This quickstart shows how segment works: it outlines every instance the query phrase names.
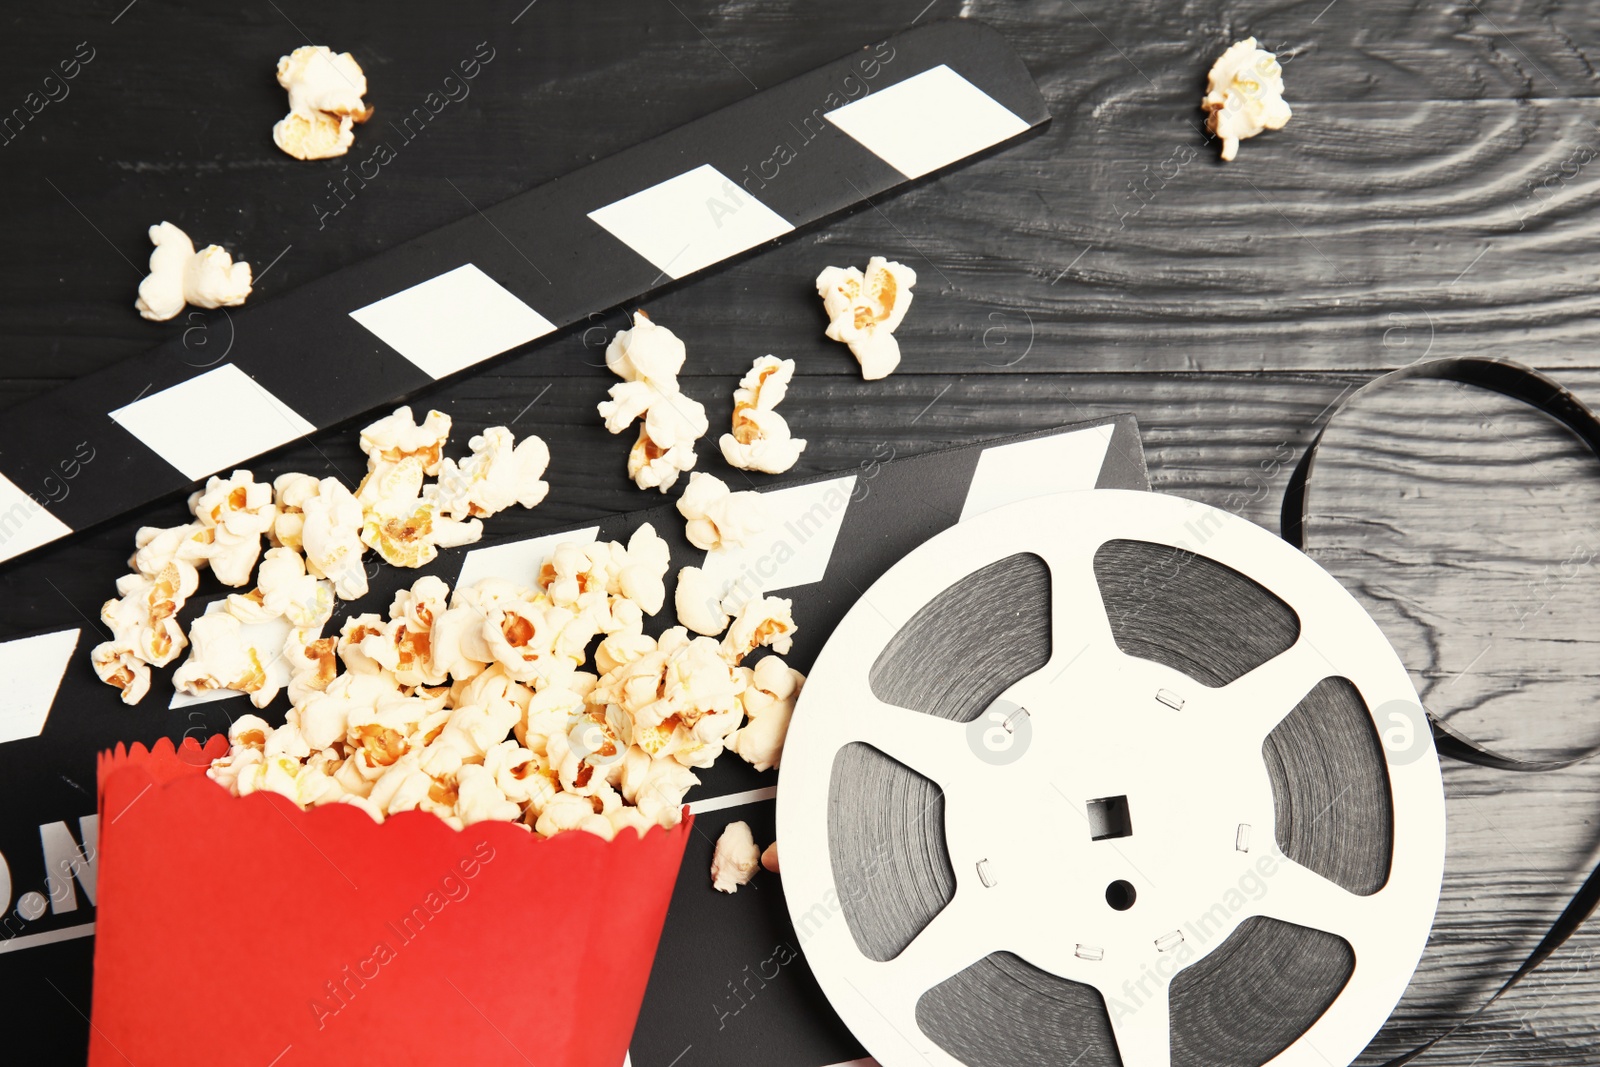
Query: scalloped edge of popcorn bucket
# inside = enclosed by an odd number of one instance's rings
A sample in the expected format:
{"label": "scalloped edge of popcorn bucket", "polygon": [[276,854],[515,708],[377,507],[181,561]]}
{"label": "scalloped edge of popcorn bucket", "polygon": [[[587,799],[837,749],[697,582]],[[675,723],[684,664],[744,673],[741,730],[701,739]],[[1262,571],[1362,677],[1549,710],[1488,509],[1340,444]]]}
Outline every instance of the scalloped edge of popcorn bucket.
{"label": "scalloped edge of popcorn bucket", "polygon": [[303,811],[285,797],[261,792],[237,798],[204,775],[212,757],[227,751],[225,736],[103,751],[99,758],[100,852],[90,1067],[135,1064],[206,1067],[222,1062],[281,1067],[334,1063],[562,1065],[566,1067],[619,1067],[624,1061],[692,822],[606,840],[577,830],[541,840],[509,823],[481,821],[458,832],[430,814],[406,811],[379,825],[358,808],[336,804]]}

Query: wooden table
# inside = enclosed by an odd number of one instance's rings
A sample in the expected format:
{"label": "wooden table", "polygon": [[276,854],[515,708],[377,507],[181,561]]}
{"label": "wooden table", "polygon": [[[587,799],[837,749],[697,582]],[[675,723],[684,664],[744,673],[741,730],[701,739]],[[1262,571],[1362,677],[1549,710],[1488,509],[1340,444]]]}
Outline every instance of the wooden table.
{"label": "wooden table", "polygon": [[[1196,4],[1070,0],[787,4],[678,0],[392,3],[362,11],[288,0],[246,5],[120,0],[9,12],[0,42],[0,116],[76,55],[78,75],[0,148],[7,223],[0,233],[0,401],[11,405],[189,329],[195,350],[228,342],[217,316],[150,325],[131,310],[152,223],[166,219],[253,262],[260,301],[919,21],[963,15],[992,21],[1023,54],[1057,116],[1043,135],[650,301],[650,311],[689,343],[685,387],[723,421],[732,380],[768,350],[801,362],[784,413],[811,443],[799,469],[813,471],[1121,410],[1140,418],[1155,488],[1215,503],[1274,528],[1284,480],[1319,415],[1371,374],[1428,355],[1497,355],[1535,364],[1600,403],[1595,245],[1600,233],[1600,115],[1595,106],[1600,7],[1569,2]],[[1315,499],[1314,553],[1370,608],[1409,665],[1430,709],[1489,742],[1537,753],[1600,740],[1593,713],[1600,623],[1584,606],[1600,585],[1600,479],[1575,442],[1518,405],[1453,387],[1414,384],[1348,411],[1330,435]],[[1435,935],[1409,993],[1367,1058],[1395,1053],[1481,1001],[1530,949],[1600,849],[1600,764],[1529,778],[1447,764],[1450,853]],[[617,311],[427,396],[467,433],[500,422],[557,442],[550,499],[534,513],[498,517],[498,528],[531,530],[641,505],[622,472],[624,445],[604,433],[592,409],[609,382],[600,351],[623,317]],[[1590,925],[1519,990],[1425,1061],[1449,1067],[1597,1062],[1600,928]],[[278,55],[308,41],[353,50],[368,73],[378,114],[344,162],[299,164],[271,145],[270,128],[286,108],[272,71]],[[182,502],[168,502],[0,571],[0,636],[83,621],[110,592],[138,524],[181,522]],[[898,374],[867,384],[842,348],[827,341],[810,281],[822,264],[860,263],[876,252],[903,259],[920,273]],[[1196,107],[1210,62],[1229,41],[1253,33],[1283,58],[1294,121],[1219,164]],[[90,939],[0,956],[0,983],[19,1042],[46,1038],[69,1063],[88,1028],[60,1003],[88,1008],[86,982],[45,983],[55,960],[86,960]],[[495,55],[471,89],[408,140],[384,116],[409,111],[484,40]],[[362,460],[351,431],[330,432],[257,469],[357,474]],[[329,187],[381,139],[396,149],[376,177],[338,199]],[[130,708],[130,736],[182,733],[184,712]],[[232,922],[222,901],[195,901],[195,923]],[[93,810],[92,768],[62,776]],[[173,1023],[195,1025],[205,1007],[181,1005]],[[26,1019],[71,1019],[41,1036]]]}

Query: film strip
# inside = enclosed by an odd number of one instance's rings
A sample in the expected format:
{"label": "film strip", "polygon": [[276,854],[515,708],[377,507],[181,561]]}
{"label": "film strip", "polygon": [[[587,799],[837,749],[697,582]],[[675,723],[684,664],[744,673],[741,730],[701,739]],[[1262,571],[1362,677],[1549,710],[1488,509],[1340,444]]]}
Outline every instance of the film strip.
{"label": "film strip", "polygon": [[[12,409],[0,429],[0,562],[171,494],[309,434],[403,400],[433,384],[601,312],[729,260],[1024,134],[1050,119],[1041,94],[1018,57],[995,31],[965,19],[909,30],[238,315],[226,362],[198,368],[179,339]],[[774,145],[803,144],[772,166]]]}
{"label": "film strip", "polygon": [[[1299,548],[1305,548],[1310,515],[1310,493],[1320,446],[1326,430],[1340,413],[1366,395],[1409,380],[1454,382],[1517,399],[1562,424],[1600,460],[1600,419],[1568,389],[1534,369],[1509,360],[1462,357],[1451,357],[1417,362],[1379,376],[1364,384],[1327,415],[1290,477],[1282,506],[1281,527],[1284,539]],[[1597,865],[1532,952],[1483,1004],[1420,1046],[1385,1063],[1382,1067],[1402,1067],[1473,1021],[1554,953],[1600,908],[1600,869]],[[1430,713],[1428,719],[1439,754],[1485,767],[1527,773],[1557,770],[1600,756],[1600,745],[1582,749],[1556,760],[1529,760],[1507,755],[1457,731]]]}

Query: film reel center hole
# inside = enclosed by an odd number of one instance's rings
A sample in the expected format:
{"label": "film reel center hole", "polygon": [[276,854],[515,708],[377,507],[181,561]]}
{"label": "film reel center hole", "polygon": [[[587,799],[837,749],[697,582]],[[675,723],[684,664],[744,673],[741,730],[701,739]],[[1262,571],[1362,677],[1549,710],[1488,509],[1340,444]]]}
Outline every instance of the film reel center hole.
{"label": "film reel center hole", "polygon": [[1128,800],[1125,794],[1087,801],[1087,814],[1091,839],[1097,841],[1131,836],[1132,831]]}
{"label": "film reel center hole", "polygon": [[1135,902],[1137,894],[1134,886],[1128,881],[1119,879],[1110,883],[1106,890],[1106,901],[1114,910],[1125,911],[1132,907]]}

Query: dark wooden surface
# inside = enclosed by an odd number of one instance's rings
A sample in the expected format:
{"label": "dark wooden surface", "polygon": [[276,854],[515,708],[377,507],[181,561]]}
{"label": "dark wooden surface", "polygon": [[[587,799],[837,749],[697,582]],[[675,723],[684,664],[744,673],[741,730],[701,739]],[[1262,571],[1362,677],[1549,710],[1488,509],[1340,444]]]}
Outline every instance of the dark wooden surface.
{"label": "dark wooden surface", "polygon": [[[1221,505],[1274,528],[1283,481],[1318,415],[1366,376],[1425,355],[1506,355],[1552,371],[1600,404],[1596,311],[1600,133],[1592,52],[1600,45],[1600,6],[1566,2],[1107,3],[1076,0],[784,4],[754,0],[320,5],[284,0],[237,5],[117,1],[10,7],[0,19],[0,113],[14,107],[85,40],[96,56],[0,155],[0,400],[10,405],[195,326],[194,343],[226,344],[226,320],[149,325],[131,307],[148,249],[143,230],[164,217],[254,263],[259,301],[923,19],[970,14],[1001,27],[1030,64],[1057,116],[1043,136],[653,300],[650,311],[689,342],[688,389],[725,419],[734,377],[768,350],[801,361],[784,413],[811,444],[800,467],[815,470],[1119,410],[1139,416],[1155,487]],[[1413,385],[1361,405],[1331,432],[1315,502],[1314,552],[1369,607],[1399,649],[1432,710],[1486,739],[1526,753],[1597,741],[1600,471],[1556,430],[1514,404],[1447,386]],[[1600,851],[1600,765],[1526,778],[1448,765],[1450,854],[1439,918],[1416,982],[1368,1057],[1397,1051],[1477,1004],[1528,951]],[[642,503],[621,472],[626,445],[602,432],[592,410],[608,384],[599,348],[623,318],[615,313],[428,395],[467,431],[506,420],[556,443],[549,503],[496,525],[534,529]],[[355,52],[368,73],[379,118],[358,133],[352,162],[386,137],[398,157],[319,230],[340,165],[295,163],[272,147],[269,128],[285,109],[272,64],[307,38]],[[1600,929],[1589,928],[1492,1012],[1425,1060],[1446,1067],[1600,1062]],[[876,253],[902,258],[921,274],[899,374],[864,384],[843,348],[828,343],[810,281],[820,267]],[[180,521],[172,501],[0,572],[0,635],[83,622],[109,592],[138,523]],[[1225,44],[1251,32],[1286,53],[1290,127],[1248,143],[1226,167],[1197,129],[1206,67]],[[402,144],[382,119],[415,106],[482,40],[497,52],[465,101],[448,107],[412,142]],[[333,432],[256,468],[360,471],[353,432]],[[30,983],[24,952],[0,961],[9,1002],[24,1006],[63,994]]]}

